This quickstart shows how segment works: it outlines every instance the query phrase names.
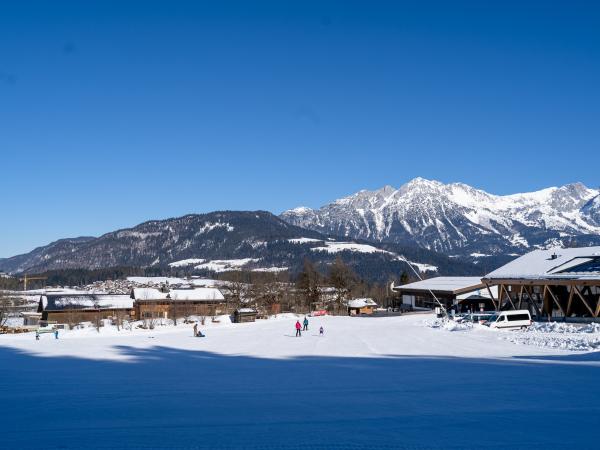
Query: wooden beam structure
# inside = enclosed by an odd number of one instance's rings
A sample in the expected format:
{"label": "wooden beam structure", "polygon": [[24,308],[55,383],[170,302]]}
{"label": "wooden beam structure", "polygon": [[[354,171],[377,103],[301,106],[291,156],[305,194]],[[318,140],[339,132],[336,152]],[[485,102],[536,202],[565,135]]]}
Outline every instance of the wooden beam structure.
{"label": "wooden beam structure", "polygon": [[566,317],[569,317],[570,315],[571,307],[574,294],[574,290],[571,286],[571,289],[569,289],[569,296],[567,304],[566,313]]}
{"label": "wooden beam structure", "polygon": [[519,300],[518,305],[518,309],[520,310],[522,305],[522,301],[524,288],[526,286],[522,285],[521,285],[518,297]]}
{"label": "wooden beam structure", "polygon": [[533,286],[529,287],[529,290],[526,286],[522,286],[524,287],[529,299],[529,303],[532,304],[535,310],[538,317],[542,317],[542,312],[540,311],[536,301],[534,300],[533,295]]}
{"label": "wooden beam structure", "polygon": [[566,314],[562,306],[552,291],[550,286],[546,284],[545,289],[550,295],[554,302],[558,307],[564,316],[566,316]]}
{"label": "wooden beam structure", "polygon": [[[486,283],[485,285],[487,290],[494,305],[495,310],[498,311],[499,309],[498,303],[495,300],[490,288],[489,284]],[[600,301],[599,304],[600,306]]]}
{"label": "wooden beam structure", "polygon": [[[537,279],[483,279],[482,281],[487,289],[497,311],[508,308],[519,309],[526,307],[526,302],[530,302],[539,318],[547,312],[551,315],[553,310],[561,313],[566,317],[570,317],[574,311],[579,315],[589,316],[600,319],[600,277],[580,279],[576,278],[569,279],[548,277]],[[491,295],[491,286],[498,286],[498,293],[496,299]],[[537,302],[543,298],[543,305],[542,309]],[[515,295],[515,299],[511,297],[511,291]],[[509,286],[513,287],[509,293]]]}
{"label": "wooden beam structure", "polygon": [[509,292],[507,290],[505,286],[506,285],[501,285],[501,287],[504,291],[504,292],[507,296],[509,301],[513,308],[513,309],[517,309],[516,308],[513,302]]}
{"label": "wooden beam structure", "polygon": [[595,317],[596,317],[595,313],[594,312],[587,301],[582,294],[579,289],[576,285],[573,285],[573,288],[575,292],[589,311],[592,316]]}

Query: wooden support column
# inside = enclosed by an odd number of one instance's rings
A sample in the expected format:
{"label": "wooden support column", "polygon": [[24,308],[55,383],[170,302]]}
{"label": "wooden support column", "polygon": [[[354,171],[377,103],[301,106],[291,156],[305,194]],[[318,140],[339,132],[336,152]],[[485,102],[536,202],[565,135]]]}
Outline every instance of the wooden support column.
{"label": "wooden support column", "polygon": [[546,291],[549,293],[553,300],[560,310],[565,317],[566,315],[566,314],[560,303],[557,298],[552,291],[549,285],[546,286]]}
{"label": "wooden support column", "polygon": [[566,312],[566,317],[568,317],[570,316],[571,306],[574,294],[574,290],[572,285],[569,290],[569,295]]}
{"label": "wooden support column", "polygon": [[[485,285],[489,294],[493,304],[496,311],[500,310],[499,309],[498,305],[491,291],[490,287],[486,282]],[[600,301],[599,304],[600,306]]]}
{"label": "wooden support column", "polygon": [[525,287],[526,286],[522,285],[521,286],[518,297],[519,299],[518,308],[520,311],[522,304],[523,292]]}
{"label": "wooden support column", "polygon": [[513,308],[513,310],[516,310],[516,308],[513,302],[509,292],[508,291],[503,284],[502,287],[507,296],[509,301]]}
{"label": "wooden support column", "polygon": [[580,291],[576,285],[573,285],[575,292],[579,297],[590,313],[593,317],[596,317],[595,313],[590,306],[587,301],[581,293]]}
{"label": "wooden support column", "polygon": [[538,307],[536,302],[533,297],[533,286],[531,286],[529,290],[526,286],[525,290],[528,296],[530,302],[533,306],[535,310],[538,317],[542,317],[542,314]]}

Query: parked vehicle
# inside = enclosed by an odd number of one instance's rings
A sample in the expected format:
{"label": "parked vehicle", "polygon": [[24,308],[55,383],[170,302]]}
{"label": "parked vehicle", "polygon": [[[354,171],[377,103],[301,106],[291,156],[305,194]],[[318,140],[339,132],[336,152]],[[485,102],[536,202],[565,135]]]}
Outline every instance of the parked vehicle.
{"label": "parked vehicle", "polygon": [[517,310],[513,311],[505,311],[499,312],[490,317],[484,324],[491,328],[506,329],[524,329],[528,327],[532,324],[531,316],[529,310]]}
{"label": "parked vehicle", "polygon": [[464,314],[457,317],[456,321],[460,323],[461,322],[467,322],[478,323],[483,324],[496,314],[495,312],[481,312],[475,313]]}

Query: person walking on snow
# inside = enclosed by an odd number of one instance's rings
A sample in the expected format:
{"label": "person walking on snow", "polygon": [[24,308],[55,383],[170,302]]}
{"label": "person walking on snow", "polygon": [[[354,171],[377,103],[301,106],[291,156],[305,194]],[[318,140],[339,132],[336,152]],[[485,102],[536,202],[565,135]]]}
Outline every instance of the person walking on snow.
{"label": "person walking on snow", "polygon": [[303,323],[304,326],[303,331],[308,331],[308,326],[309,322],[306,316],[305,317]]}
{"label": "person walking on snow", "polygon": [[302,327],[299,320],[298,319],[295,326],[296,330],[296,337],[301,337],[301,329]]}
{"label": "person walking on snow", "polygon": [[58,339],[58,330],[56,330],[55,329],[54,334],[55,339]]}
{"label": "person walking on snow", "polygon": [[194,337],[196,337],[198,333],[198,325],[199,324],[195,323],[193,329]]}
{"label": "person walking on snow", "polygon": [[323,336],[324,334],[324,329],[322,325],[319,330],[320,336]]}

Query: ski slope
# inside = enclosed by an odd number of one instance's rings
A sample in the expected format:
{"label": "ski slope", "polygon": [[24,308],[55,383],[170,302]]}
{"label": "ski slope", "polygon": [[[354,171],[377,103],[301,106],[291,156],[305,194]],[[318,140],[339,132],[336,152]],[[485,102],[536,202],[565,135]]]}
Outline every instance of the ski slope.
{"label": "ski slope", "polygon": [[[300,338],[294,337],[295,316],[283,315],[276,319],[245,324],[231,324],[227,320],[201,327],[207,338],[193,338],[191,325],[166,326],[151,330],[84,329],[61,333],[58,341],[45,334],[39,342],[31,335],[0,335],[0,404],[5,405],[0,414],[1,448],[60,448],[209,449],[242,448],[256,449],[479,448],[596,448],[595,422],[600,412],[597,378],[600,374],[600,353],[577,352],[517,344],[506,339],[507,333],[480,328],[465,332],[425,327],[423,315],[384,318],[312,317],[309,331]],[[322,324],[326,334],[320,338],[317,330]]]}

